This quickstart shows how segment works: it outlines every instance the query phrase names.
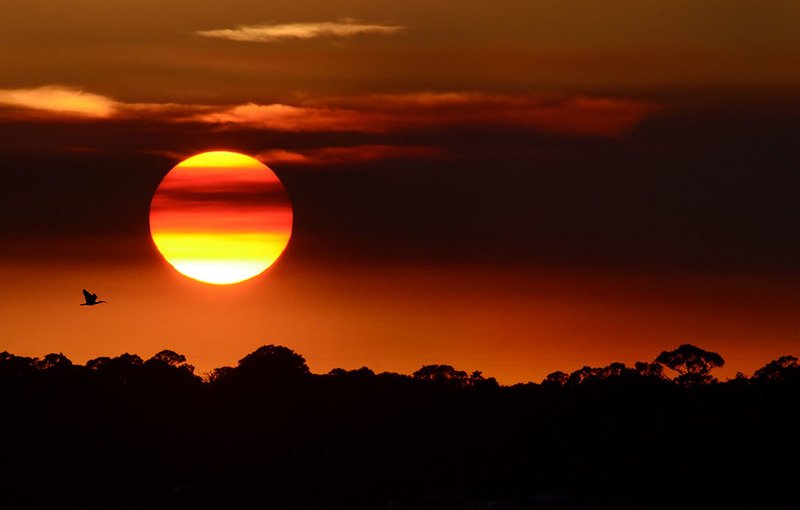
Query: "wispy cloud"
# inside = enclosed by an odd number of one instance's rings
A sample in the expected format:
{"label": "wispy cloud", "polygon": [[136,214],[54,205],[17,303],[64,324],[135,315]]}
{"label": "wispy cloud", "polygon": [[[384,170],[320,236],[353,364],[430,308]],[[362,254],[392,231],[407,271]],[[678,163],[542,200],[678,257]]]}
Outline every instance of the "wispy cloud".
{"label": "wispy cloud", "polygon": [[442,93],[385,94],[343,99],[330,98],[299,105],[249,103],[194,116],[191,120],[228,126],[245,126],[251,128],[293,132],[349,132],[378,133],[449,128],[469,126],[491,126],[533,130],[562,135],[583,136],[619,136],[630,130],[658,107],[654,104],[642,101],[616,98],[596,98],[585,96],[559,96],[537,95],[511,96],[451,92]]}
{"label": "wispy cloud", "polygon": [[369,23],[362,23],[351,20],[340,20],[342,21],[247,25],[241,25],[234,28],[230,28],[196,31],[195,33],[200,36],[248,42],[272,42],[290,39],[308,39],[324,37],[350,37],[365,34],[393,34],[403,30],[404,26]]}
{"label": "wispy cloud", "polygon": [[116,112],[119,105],[116,101],[101,95],[89,93],[79,89],[60,86],[43,86],[35,88],[0,89],[0,105],[33,110],[49,113],[92,118],[105,118],[113,116]]}
{"label": "wispy cloud", "polygon": [[0,108],[4,117],[23,118],[50,116],[68,116],[92,119],[155,119],[167,122],[211,124],[226,129],[255,129],[286,132],[345,133],[373,134],[427,132],[445,129],[496,128],[531,131],[567,136],[594,136],[615,137],[624,135],[661,107],[653,103],[634,99],[593,97],[581,95],[552,95],[542,94],[508,95],[462,92],[427,92],[340,97],[303,98],[293,104],[277,103],[265,104],[213,105],[165,103],[129,103],[74,88],[50,85],[36,88],[20,89],[0,89]]}
{"label": "wispy cloud", "polygon": [[65,117],[75,117],[92,119],[147,118],[156,118],[177,119],[206,112],[218,111],[219,107],[194,104],[162,103],[127,103],[99,94],[87,92],[79,88],[60,85],[47,85],[33,88],[0,89],[0,108],[6,107],[5,117],[23,118],[48,116]]}
{"label": "wispy cloud", "polygon": [[229,125],[243,125],[260,129],[294,132],[372,132],[383,131],[391,119],[382,119],[380,115],[373,112],[363,112],[351,109],[275,104],[264,105],[253,103],[235,106],[221,111],[195,116],[192,120],[202,122]]}
{"label": "wispy cloud", "polygon": [[332,147],[322,147],[304,150],[291,151],[280,149],[267,150],[260,153],[255,157],[269,164],[298,164],[307,165],[360,163],[388,159],[404,159],[430,158],[442,154],[442,149],[437,147],[413,145],[407,146],[376,144],[363,145]]}

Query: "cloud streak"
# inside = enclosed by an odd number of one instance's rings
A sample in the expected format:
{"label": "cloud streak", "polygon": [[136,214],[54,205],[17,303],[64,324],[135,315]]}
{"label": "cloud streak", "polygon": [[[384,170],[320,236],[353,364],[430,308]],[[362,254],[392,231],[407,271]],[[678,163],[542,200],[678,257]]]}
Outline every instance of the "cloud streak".
{"label": "cloud streak", "polygon": [[545,95],[505,96],[474,93],[451,93],[375,94],[360,98],[330,99],[299,105],[249,103],[195,116],[191,120],[231,127],[238,126],[288,132],[351,132],[372,133],[405,132],[469,126],[489,126],[531,130],[567,136],[599,136],[614,137],[623,135],[658,108],[655,104],[642,101],[616,98],[597,98],[585,96],[549,96]]}
{"label": "cloud streak", "polygon": [[57,117],[74,117],[100,120],[125,118],[130,119],[178,119],[207,112],[219,111],[219,107],[195,104],[161,103],[128,103],[95,93],[86,92],[82,89],[61,85],[46,85],[38,87],[10,89],[0,89],[0,113],[4,118]]}
{"label": "cloud streak", "polygon": [[[537,94],[508,95],[462,92],[426,92],[340,97],[305,98],[293,104],[284,103],[224,105],[161,103],[130,103],[64,86],[51,85],[26,89],[0,89],[0,113],[4,118],[74,117],[98,120],[115,119],[157,120],[162,122],[207,124],[226,130],[250,129],[294,133],[358,133],[365,134],[420,133],[433,131],[494,128],[537,132],[563,136],[587,136],[618,137],[624,135],[662,107],[651,102],[624,98]],[[334,152],[293,156],[295,162],[305,156],[314,160],[348,158],[346,154]],[[388,153],[386,148],[372,148],[381,154]]]}
{"label": "cloud streak", "polygon": [[442,148],[416,145],[407,146],[378,144],[332,147],[321,147],[312,149],[291,151],[280,149],[272,149],[261,152],[255,157],[269,164],[282,164],[287,165],[296,164],[307,165],[360,163],[388,159],[405,159],[430,158],[439,156],[442,152]]}
{"label": "cloud streak", "polygon": [[351,20],[344,20],[332,22],[315,22],[276,24],[240,25],[234,28],[217,29],[196,31],[195,34],[205,37],[224,39],[245,42],[274,42],[284,40],[306,40],[315,38],[330,37],[343,38],[366,34],[393,34],[401,31],[406,27],[395,25],[359,23]]}

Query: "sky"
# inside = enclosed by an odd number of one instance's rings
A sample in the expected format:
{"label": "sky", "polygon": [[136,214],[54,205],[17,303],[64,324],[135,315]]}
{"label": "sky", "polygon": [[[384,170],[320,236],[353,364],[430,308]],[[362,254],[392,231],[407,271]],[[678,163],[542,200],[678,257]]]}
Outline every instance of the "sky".
{"label": "sky", "polygon": [[[783,354],[800,354],[799,144],[800,106],[800,3],[786,0],[620,0],[616,2],[536,0],[437,2],[194,0],[98,1],[6,0],[0,22],[0,279],[0,350],[33,357],[60,351],[75,361],[130,352],[147,357],[166,347],[186,355],[201,373],[236,361],[262,344],[283,344],[304,355],[314,373],[341,367],[410,373],[426,363],[445,363],[497,377],[503,383],[539,381],[551,371],[653,359],[662,351],[687,342],[721,353],[727,361],[720,377],[751,372]],[[181,161],[200,152],[237,151],[264,162],[282,182],[292,206],[291,239],[281,257],[261,276],[232,286],[207,285],[184,277],[162,258],[150,235],[150,204],[161,180]],[[82,287],[97,293],[108,305],[80,307]]]}

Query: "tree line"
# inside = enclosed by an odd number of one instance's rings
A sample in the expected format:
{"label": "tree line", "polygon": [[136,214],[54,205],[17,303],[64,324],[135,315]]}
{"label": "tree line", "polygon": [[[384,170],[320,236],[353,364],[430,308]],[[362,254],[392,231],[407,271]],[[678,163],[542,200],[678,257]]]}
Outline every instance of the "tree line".
{"label": "tree line", "polygon": [[[362,378],[375,377],[375,373],[367,367],[349,371],[341,368],[335,368],[325,375],[312,374],[303,356],[286,347],[278,345],[264,345],[241,359],[236,367],[227,366],[215,369],[204,377],[195,374],[195,368],[187,362],[186,357],[171,350],[162,350],[146,361],[134,354],[126,353],[116,357],[100,357],[88,360],[84,366],[75,364],[62,353],[50,353],[41,358],[14,355],[6,351],[0,353],[0,376],[4,382],[32,377],[36,374],[74,375],[80,372],[96,374],[100,377],[117,377],[121,383],[127,383],[130,377],[170,377],[220,387],[238,383],[250,383],[260,385],[266,382],[291,381],[306,377],[321,377],[338,378],[356,375]],[[651,362],[636,362],[631,368],[618,361],[603,367],[584,367],[570,373],[559,371],[549,374],[540,384],[547,386],[577,386],[588,382],[613,379],[670,381],[677,385],[685,387],[720,383],[710,372],[726,364],[721,355],[690,344],[683,344],[671,351],[663,351]],[[445,364],[424,365],[409,377],[415,380],[443,383],[461,387],[480,385],[499,385],[493,377],[485,378],[481,371],[466,372]],[[755,371],[751,379],[739,371],[732,382],[736,384],[778,382],[798,377],[798,357],[787,355],[771,361]],[[385,373],[380,375],[388,377],[407,377],[399,374]],[[664,369],[672,370],[671,377]]]}
{"label": "tree line", "polygon": [[477,371],[469,373],[447,365],[425,365],[411,375],[336,368],[325,374],[312,374],[303,356],[284,346],[266,345],[243,357],[235,367],[221,367],[200,378],[183,355],[166,349],[146,360],[134,354],[95,358],[80,366],[59,353],[36,358],[0,353],[0,435],[4,443],[0,459],[0,501],[10,508],[266,508],[434,510],[572,508],[791,508],[800,450],[797,445],[800,370],[796,356],[783,356],[766,364],[749,377],[742,374],[721,383],[713,373],[725,363],[721,355],[686,343],[630,367],[622,363],[549,374],[542,382],[505,386]]}

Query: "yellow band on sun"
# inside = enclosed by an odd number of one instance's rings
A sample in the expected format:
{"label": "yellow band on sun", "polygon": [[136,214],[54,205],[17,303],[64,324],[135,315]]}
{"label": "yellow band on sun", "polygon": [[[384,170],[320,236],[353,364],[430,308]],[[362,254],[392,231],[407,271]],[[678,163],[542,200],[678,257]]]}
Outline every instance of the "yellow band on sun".
{"label": "yellow band on sun", "polygon": [[242,154],[224,151],[213,151],[196,155],[185,160],[178,164],[177,167],[185,168],[202,167],[242,168],[263,168],[265,165],[253,158]]}
{"label": "yellow band on sun", "polygon": [[187,276],[210,283],[234,283],[258,275],[275,262],[287,244],[290,232],[280,233],[199,233],[165,232],[154,233],[152,237],[159,250],[171,265]]}

